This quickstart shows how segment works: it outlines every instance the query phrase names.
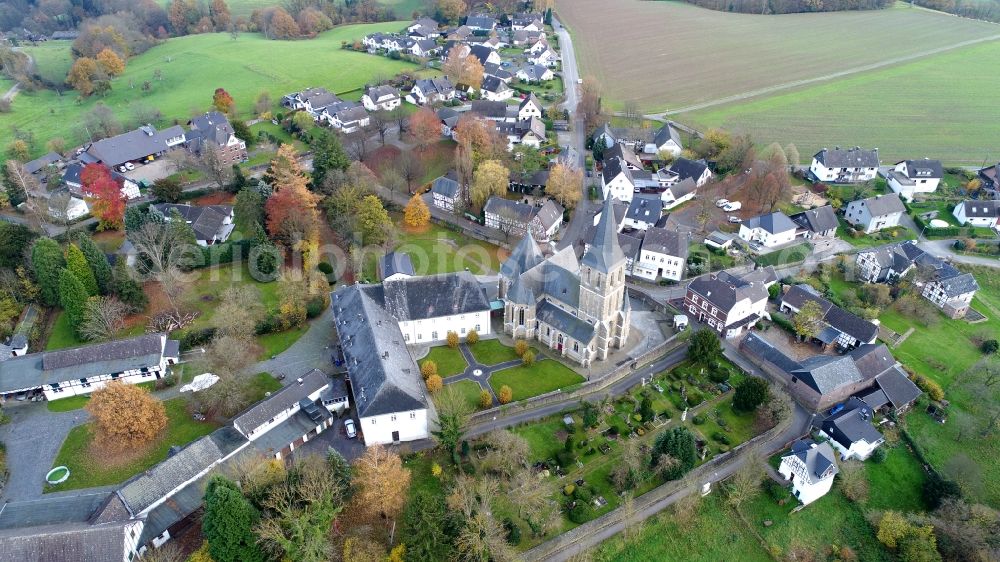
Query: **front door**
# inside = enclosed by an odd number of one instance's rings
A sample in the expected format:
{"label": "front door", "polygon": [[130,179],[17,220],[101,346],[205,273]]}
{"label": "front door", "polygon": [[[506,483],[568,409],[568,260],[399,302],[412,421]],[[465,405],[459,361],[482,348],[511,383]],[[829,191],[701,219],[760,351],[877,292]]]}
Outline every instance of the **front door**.
{"label": "front door", "polygon": [[398,443],[400,439],[399,432],[397,431],[393,431],[392,434],[392,440],[394,443]]}
{"label": "front door", "polygon": [[557,348],[560,353],[563,351],[563,336],[560,334],[557,339],[558,345],[557,343]]}

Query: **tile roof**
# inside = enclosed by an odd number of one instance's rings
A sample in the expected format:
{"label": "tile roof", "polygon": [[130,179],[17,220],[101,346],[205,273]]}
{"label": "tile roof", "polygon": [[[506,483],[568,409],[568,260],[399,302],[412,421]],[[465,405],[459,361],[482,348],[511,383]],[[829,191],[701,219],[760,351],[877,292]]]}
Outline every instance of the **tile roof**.
{"label": "tile roof", "polygon": [[55,164],[63,159],[57,152],[49,152],[43,156],[25,163],[23,167],[29,173],[33,174],[51,164]]}
{"label": "tile roof", "polygon": [[470,111],[487,118],[500,119],[505,119],[507,115],[507,110],[508,106],[506,102],[502,101],[482,100],[473,100],[470,104]]}
{"label": "tile roof", "polygon": [[921,160],[908,160],[904,161],[906,170],[906,176],[911,179],[939,179],[943,178],[943,168],[940,161],[925,158]]}
{"label": "tile roof", "polygon": [[653,138],[654,143],[657,147],[661,147],[671,140],[678,146],[682,146],[680,135],[670,123],[666,123],[658,130],[656,132]]}
{"label": "tile roof", "polygon": [[226,146],[231,136],[235,134],[234,130],[227,117],[218,111],[211,111],[193,118],[189,121],[189,125],[193,130],[197,132],[200,139],[206,139],[211,141],[218,146]]}
{"label": "tile roof", "polygon": [[647,230],[642,240],[642,250],[678,257],[685,260],[688,256],[690,239],[689,234],[657,227],[652,227]]}
{"label": "tile roof", "polygon": [[747,350],[753,354],[773,364],[784,371],[789,373],[800,368],[800,364],[786,355],[775,347],[769,342],[758,335],[754,332],[750,332],[741,343],[741,347]]}
{"label": "tile roof", "polygon": [[[632,149],[621,143],[614,143],[613,147],[605,149],[603,155],[606,166],[608,160],[615,159],[619,159],[623,161],[616,164],[620,166],[623,163],[628,165],[637,169],[642,169],[643,165],[641,161]],[[612,177],[608,179],[613,179],[613,175]]]}
{"label": "tile roof", "polygon": [[839,147],[832,150],[824,148],[814,155],[814,158],[828,168],[855,168],[859,167],[872,168],[879,167],[878,149],[866,150],[856,147],[849,149],[840,149]]}
{"label": "tile roof", "polygon": [[313,369],[277,391],[253,405],[233,419],[233,426],[244,435],[249,437],[249,434],[257,429],[279,414],[295,406],[299,401],[320,390],[329,384],[329,379],[327,375],[318,369]]}
{"label": "tile roof", "polygon": [[790,217],[792,221],[801,227],[812,232],[822,232],[830,230],[835,230],[839,225],[839,221],[831,205],[826,205],[795,214]]}
{"label": "tile roof", "polygon": [[964,213],[967,218],[995,218],[1000,216],[1000,201],[992,200],[987,201],[981,200],[968,200],[958,203],[958,206],[964,207]]}
{"label": "tile roof", "polygon": [[15,501],[4,504],[0,510],[0,530],[51,525],[88,522],[97,510],[114,494],[105,491],[65,496],[56,496],[46,495],[35,499],[23,501]]}

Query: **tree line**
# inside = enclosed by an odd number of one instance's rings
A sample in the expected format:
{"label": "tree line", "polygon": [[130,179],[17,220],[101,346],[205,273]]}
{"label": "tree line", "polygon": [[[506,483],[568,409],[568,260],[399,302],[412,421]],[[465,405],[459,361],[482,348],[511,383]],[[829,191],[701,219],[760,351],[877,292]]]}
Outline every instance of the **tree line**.
{"label": "tree line", "polygon": [[811,12],[823,12],[882,9],[889,7],[894,3],[890,0],[684,0],[687,2],[701,7],[719,11],[758,14],[781,14]]}

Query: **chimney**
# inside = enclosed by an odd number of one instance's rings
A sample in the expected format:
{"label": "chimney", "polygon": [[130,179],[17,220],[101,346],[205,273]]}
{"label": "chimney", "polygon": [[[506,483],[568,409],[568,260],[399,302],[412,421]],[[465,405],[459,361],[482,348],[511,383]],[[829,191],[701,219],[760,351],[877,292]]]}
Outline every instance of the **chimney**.
{"label": "chimney", "polygon": [[296,379],[296,381],[299,385],[303,385],[304,381],[303,378],[300,377]]}

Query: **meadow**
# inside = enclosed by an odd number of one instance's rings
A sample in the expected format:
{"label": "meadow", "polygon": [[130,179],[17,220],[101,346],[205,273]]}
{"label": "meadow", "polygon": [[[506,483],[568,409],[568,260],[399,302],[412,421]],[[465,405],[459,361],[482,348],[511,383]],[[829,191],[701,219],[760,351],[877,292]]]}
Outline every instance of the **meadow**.
{"label": "meadow", "polygon": [[[94,96],[80,101],[72,90],[60,95],[50,90],[20,93],[14,101],[12,113],[0,115],[0,131],[8,132],[14,127],[35,133],[34,156],[44,152],[45,141],[60,136],[71,146],[88,139],[82,123],[84,117],[98,102],[107,105],[122,122],[132,122],[138,109],[156,109],[163,115],[158,124],[168,125],[209,109],[215,88],[223,87],[233,96],[240,111],[248,115],[259,94],[267,91],[276,105],[285,94],[313,86],[321,86],[338,93],[356,90],[377,77],[387,77],[403,71],[417,70],[413,64],[341,49],[342,41],[360,40],[366,33],[395,31],[403,27],[404,21],[343,26],[324,33],[314,39],[297,41],[271,41],[258,34],[242,33],[235,39],[225,33],[196,35],[171,39],[129,60],[126,72],[112,83],[112,92],[105,97]],[[56,75],[67,62],[53,44],[39,51],[39,73]],[[59,46],[69,51],[70,42],[59,42]],[[143,91],[142,84],[150,82],[150,91]],[[153,77],[158,69],[162,75],[159,81]]]}
{"label": "meadow", "polygon": [[[644,2],[637,0],[618,1],[611,11],[603,0],[564,0],[558,3],[559,15],[572,32],[582,75],[594,75],[602,84],[605,101],[619,109],[623,102],[634,101],[648,114],[856,68],[1000,33],[999,26],[909,7],[867,12],[810,13],[770,16],[724,13],[675,2]],[[609,36],[629,40],[607,42]]]}
{"label": "meadow", "polygon": [[[254,10],[285,4],[280,0],[227,0],[227,4],[232,15],[237,18],[241,17],[249,18]],[[425,10],[428,3],[426,0],[379,0],[378,3],[392,8],[395,12],[397,17],[401,19],[409,18],[414,10]],[[170,5],[170,0],[160,0],[160,4],[166,8]]]}

